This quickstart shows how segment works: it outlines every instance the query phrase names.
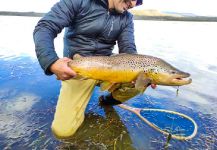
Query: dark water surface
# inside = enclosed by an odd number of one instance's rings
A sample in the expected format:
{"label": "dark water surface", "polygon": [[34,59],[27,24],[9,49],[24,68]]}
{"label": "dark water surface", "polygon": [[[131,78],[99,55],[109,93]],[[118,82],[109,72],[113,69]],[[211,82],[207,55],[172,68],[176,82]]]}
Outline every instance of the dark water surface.
{"label": "dark water surface", "polygon": [[[0,47],[0,149],[12,149],[16,150],[21,149],[81,149],[100,149],[147,150],[164,149],[167,139],[167,137],[156,131],[145,123],[134,114],[118,107],[102,107],[98,106],[98,98],[102,93],[97,86],[86,109],[86,119],[81,127],[71,140],[64,142],[55,139],[51,132],[50,126],[52,121],[59,92],[60,82],[56,80],[54,76],[49,77],[44,75],[34,55],[34,47],[32,41],[32,31],[37,20],[23,18],[21,17],[0,17],[1,26],[0,33],[2,33]],[[217,149],[217,98],[216,94],[217,84],[217,69],[216,58],[212,52],[216,48],[212,41],[212,37],[209,41],[205,35],[199,37],[196,31],[205,30],[207,35],[212,35],[217,29],[213,31],[215,24],[179,23],[169,22],[157,22],[139,21],[135,23],[138,48],[145,50],[139,52],[160,57],[166,60],[179,68],[192,74],[193,83],[191,85],[180,87],[178,96],[176,96],[176,87],[166,87],[160,86],[155,90],[148,88],[144,95],[137,96],[125,103],[131,106],[141,108],[159,108],[176,111],[187,115],[193,118],[198,124],[198,134],[191,140],[186,141],[170,140],[168,149],[206,149],[213,150]],[[200,48],[204,46],[204,41],[207,46],[203,52]],[[184,31],[188,30],[188,36],[185,36],[181,29]],[[18,28],[12,28],[15,23]],[[154,28],[160,25],[162,29]],[[188,40],[194,37],[193,42]],[[7,34],[13,32],[13,36]],[[141,26],[145,29],[139,30]],[[143,44],[142,40],[148,42]],[[177,32],[175,37],[174,31]],[[61,38],[58,42],[62,42]]]}

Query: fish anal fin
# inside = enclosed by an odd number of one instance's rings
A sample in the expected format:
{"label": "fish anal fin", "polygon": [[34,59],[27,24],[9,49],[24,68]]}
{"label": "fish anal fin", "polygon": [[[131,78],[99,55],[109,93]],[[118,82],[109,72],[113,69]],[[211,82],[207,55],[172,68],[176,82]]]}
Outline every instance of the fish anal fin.
{"label": "fish anal fin", "polygon": [[81,80],[85,80],[89,79],[89,78],[82,76],[78,74],[72,79]]}
{"label": "fish anal fin", "polygon": [[[101,91],[103,91],[108,90],[108,91],[112,90],[113,86],[117,83],[113,83],[108,81],[105,81],[101,83],[100,86]],[[115,87],[115,89],[116,89],[116,88]]]}
{"label": "fish anal fin", "polygon": [[110,92],[112,92],[117,89],[121,87],[121,84],[119,83],[116,83],[112,84],[112,86],[107,90]]}

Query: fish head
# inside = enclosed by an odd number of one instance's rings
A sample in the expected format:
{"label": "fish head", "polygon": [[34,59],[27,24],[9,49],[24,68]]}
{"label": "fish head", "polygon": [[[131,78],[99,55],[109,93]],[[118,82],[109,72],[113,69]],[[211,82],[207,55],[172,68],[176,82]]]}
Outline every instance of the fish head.
{"label": "fish head", "polygon": [[156,63],[151,69],[150,68],[147,72],[148,75],[147,76],[152,79],[152,83],[159,85],[174,86],[180,86],[190,84],[192,81],[191,77],[190,79],[190,74],[186,72],[184,72],[174,67],[168,63],[162,60],[161,60],[157,62]]}

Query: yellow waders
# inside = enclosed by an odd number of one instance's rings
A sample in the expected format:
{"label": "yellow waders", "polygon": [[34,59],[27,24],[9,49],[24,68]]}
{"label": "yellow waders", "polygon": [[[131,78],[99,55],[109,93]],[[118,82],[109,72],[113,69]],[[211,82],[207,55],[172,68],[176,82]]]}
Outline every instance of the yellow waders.
{"label": "yellow waders", "polygon": [[71,79],[72,80],[62,81],[62,86],[56,108],[56,110],[52,124],[52,130],[55,136],[60,139],[68,138],[73,135],[80,126],[84,120],[84,112],[92,94],[92,92],[95,86],[97,81],[91,79],[85,80],[81,80],[83,81]]}

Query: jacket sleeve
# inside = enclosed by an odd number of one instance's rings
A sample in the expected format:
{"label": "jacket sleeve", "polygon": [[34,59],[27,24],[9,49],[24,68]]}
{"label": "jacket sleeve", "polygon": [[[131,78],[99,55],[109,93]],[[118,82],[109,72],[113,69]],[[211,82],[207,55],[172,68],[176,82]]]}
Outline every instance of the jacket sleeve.
{"label": "jacket sleeve", "polygon": [[56,52],[55,53],[54,43],[54,39],[57,35],[57,34],[61,32],[63,28],[68,26],[73,23],[75,16],[79,9],[81,5],[80,3],[83,1],[79,0],[61,0],[61,1],[55,4],[47,14],[41,19],[40,19],[35,28],[33,34],[33,39],[34,39],[36,55],[38,59],[40,64],[46,75],[50,75],[54,74],[49,70],[49,68],[55,61],[59,59]]}
{"label": "jacket sleeve", "polygon": [[128,17],[126,25],[120,34],[118,38],[118,41],[119,53],[128,53],[132,54],[137,53],[134,37],[134,31],[133,16],[130,14]]}

